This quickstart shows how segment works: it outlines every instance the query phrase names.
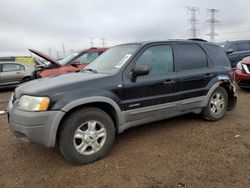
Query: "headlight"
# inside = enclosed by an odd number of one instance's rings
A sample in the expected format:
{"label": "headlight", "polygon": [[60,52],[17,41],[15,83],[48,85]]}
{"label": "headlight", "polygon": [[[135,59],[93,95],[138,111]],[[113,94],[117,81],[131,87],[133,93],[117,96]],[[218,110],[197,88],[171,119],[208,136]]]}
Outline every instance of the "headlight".
{"label": "headlight", "polygon": [[33,96],[23,95],[20,99],[18,103],[18,108],[25,111],[46,111],[48,109],[50,100],[48,97],[35,97]]}
{"label": "headlight", "polygon": [[238,64],[237,62],[236,68],[237,66],[237,69],[242,70],[243,68],[242,67],[241,60]]}

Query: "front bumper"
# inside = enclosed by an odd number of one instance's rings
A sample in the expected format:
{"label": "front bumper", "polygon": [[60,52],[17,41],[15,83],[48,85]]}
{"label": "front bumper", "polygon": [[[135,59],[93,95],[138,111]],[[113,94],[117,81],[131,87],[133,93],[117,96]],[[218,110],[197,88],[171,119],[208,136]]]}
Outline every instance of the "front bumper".
{"label": "front bumper", "polygon": [[250,88],[250,74],[244,73],[240,70],[236,69],[234,72],[234,79],[239,86],[239,87],[244,88]]}
{"label": "front bumper", "polygon": [[16,137],[22,139],[22,140],[40,144],[46,147],[54,147],[56,143],[56,139],[57,131],[60,121],[65,113],[61,111],[56,111],[34,112],[28,112],[20,110],[17,108],[18,100],[14,101],[10,100],[8,106],[8,111],[9,125],[11,130]]}

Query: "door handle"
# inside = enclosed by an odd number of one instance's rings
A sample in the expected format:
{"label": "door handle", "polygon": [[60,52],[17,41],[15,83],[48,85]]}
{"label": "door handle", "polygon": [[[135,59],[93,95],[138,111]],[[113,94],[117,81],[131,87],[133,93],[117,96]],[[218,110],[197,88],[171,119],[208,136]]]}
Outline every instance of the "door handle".
{"label": "door handle", "polygon": [[16,74],[21,74],[23,72],[18,72],[20,71],[16,72]]}
{"label": "door handle", "polygon": [[168,79],[164,81],[163,84],[166,85],[175,84],[177,82],[174,80]]}

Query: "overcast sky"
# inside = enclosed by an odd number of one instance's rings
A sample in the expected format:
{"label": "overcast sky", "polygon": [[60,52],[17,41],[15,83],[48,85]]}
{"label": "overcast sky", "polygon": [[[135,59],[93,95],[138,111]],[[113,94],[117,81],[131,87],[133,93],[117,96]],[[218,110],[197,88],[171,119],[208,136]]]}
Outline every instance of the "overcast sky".
{"label": "overcast sky", "polygon": [[216,27],[216,32],[220,35],[216,37],[216,41],[243,39],[250,39],[250,4],[249,0],[167,0],[126,0],[123,1],[117,0],[19,0],[1,0],[0,13],[0,56],[15,55],[29,55],[27,48],[34,48],[48,53],[50,48],[52,52],[61,51],[63,43],[66,51],[83,49],[90,47],[90,38],[93,37],[94,46],[102,46],[100,38],[105,38],[105,45],[110,46],[122,43],[147,40],[157,40],[183,38],[189,38],[190,36],[188,20],[190,16],[187,12],[187,6],[193,6],[201,8],[198,14],[199,23],[197,27],[199,30],[198,37],[209,40],[209,37],[205,34],[209,33],[209,27],[206,21],[209,17],[206,9],[211,8],[220,9],[216,18],[221,22]]}

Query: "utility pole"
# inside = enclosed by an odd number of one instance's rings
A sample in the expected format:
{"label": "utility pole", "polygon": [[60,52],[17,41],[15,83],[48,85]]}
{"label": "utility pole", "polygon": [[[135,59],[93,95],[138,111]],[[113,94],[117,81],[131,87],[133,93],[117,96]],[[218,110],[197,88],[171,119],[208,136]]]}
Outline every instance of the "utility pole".
{"label": "utility pole", "polygon": [[93,47],[94,45],[94,38],[92,37],[88,38],[90,39],[90,46]]}
{"label": "utility pole", "polygon": [[49,55],[50,56],[52,56],[51,52],[51,48],[48,49]]}
{"label": "utility pole", "polygon": [[63,43],[62,45],[63,55],[63,59],[65,56],[65,47]]}
{"label": "utility pole", "polygon": [[59,55],[59,51],[56,51],[57,60],[60,56]]}
{"label": "utility pole", "polygon": [[189,30],[191,34],[192,39],[193,38],[196,38],[197,36],[198,31],[197,27],[196,27],[199,21],[197,18],[197,13],[198,13],[200,8],[196,7],[191,6],[193,7],[191,7],[187,6],[187,10],[188,14],[190,11],[191,15],[190,19],[188,19],[188,22],[191,26],[190,30]]}
{"label": "utility pole", "polygon": [[206,35],[210,36],[210,41],[213,42],[215,41],[215,36],[219,36],[218,35],[215,31],[215,26],[220,22],[214,17],[216,17],[216,13],[217,15],[219,11],[218,9],[207,9],[208,14],[210,14],[210,19],[208,20],[207,21],[210,27],[210,32]]}
{"label": "utility pole", "polygon": [[105,47],[105,42],[106,38],[100,38],[102,42],[102,47]]}

